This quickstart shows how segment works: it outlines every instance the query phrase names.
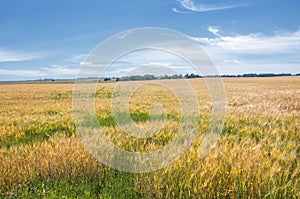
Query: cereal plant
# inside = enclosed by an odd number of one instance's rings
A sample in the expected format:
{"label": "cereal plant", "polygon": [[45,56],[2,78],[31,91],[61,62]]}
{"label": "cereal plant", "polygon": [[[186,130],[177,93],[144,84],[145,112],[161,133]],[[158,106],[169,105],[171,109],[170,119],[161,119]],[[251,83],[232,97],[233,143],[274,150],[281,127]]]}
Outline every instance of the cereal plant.
{"label": "cereal plant", "polygon": [[[72,84],[0,84],[0,97],[0,193],[1,197],[16,198],[54,198],[58,197],[77,198],[300,198],[300,186],[300,81],[300,77],[273,77],[271,78],[223,78],[226,91],[226,114],[224,128],[216,146],[207,156],[200,158],[199,151],[204,135],[208,128],[211,117],[211,109],[210,96],[204,79],[192,79],[188,81],[195,91],[200,107],[199,129],[190,149],[171,165],[155,172],[132,174],[115,170],[101,163],[87,150],[77,134],[72,112]],[[117,146],[128,151],[152,152],[170,143],[176,132],[181,115],[178,100],[170,91],[152,82],[145,81],[145,87],[136,90],[130,99],[130,115],[135,122],[142,126],[149,126],[151,105],[157,103],[164,107],[167,121],[159,133],[149,138],[135,138],[124,133],[118,126],[114,117],[111,104],[115,83],[100,83],[94,96],[98,124],[102,126],[107,138]],[[178,80],[158,80],[162,81],[173,81],[175,85]]]}

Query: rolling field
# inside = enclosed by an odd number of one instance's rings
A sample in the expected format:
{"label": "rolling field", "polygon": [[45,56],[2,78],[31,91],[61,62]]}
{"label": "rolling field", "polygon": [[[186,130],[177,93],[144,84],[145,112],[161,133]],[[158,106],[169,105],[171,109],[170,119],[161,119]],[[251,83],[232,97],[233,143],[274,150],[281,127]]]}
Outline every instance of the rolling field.
{"label": "rolling field", "polygon": [[[216,147],[206,157],[200,158],[198,154],[203,137],[209,126],[211,117],[211,105],[209,92],[203,79],[192,79],[188,80],[195,91],[201,115],[196,137],[190,149],[171,165],[155,172],[135,174],[117,171],[102,164],[86,150],[77,134],[72,111],[72,94],[73,84],[0,84],[0,197],[15,198],[102,198],[300,198],[300,77],[271,77],[269,78],[223,78],[226,95],[226,113],[224,126]],[[157,84],[148,84],[146,80],[143,88],[137,89],[130,98],[129,107],[132,119],[140,125],[146,125],[150,122],[149,111],[152,105],[161,103],[166,113],[166,123],[157,135],[149,138],[133,138],[121,132],[113,117],[111,102],[115,83],[100,83],[95,94],[95,104],[98,123],[102,126],[109,140],[122,149],[129,151],[151,152],[163,147],[172,140],[181,116],[179,102],[169,90]],[[159,80],[177,83],[179,80]]]}

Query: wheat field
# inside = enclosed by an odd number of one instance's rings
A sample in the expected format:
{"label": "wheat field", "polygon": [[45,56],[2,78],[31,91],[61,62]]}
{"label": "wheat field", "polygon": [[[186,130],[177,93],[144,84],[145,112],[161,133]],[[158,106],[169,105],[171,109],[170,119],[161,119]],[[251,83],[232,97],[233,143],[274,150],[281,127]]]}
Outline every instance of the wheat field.
{"label": "wheat field", "polygon": [[[224,126],[216,147],[205,157],[200,158],[198,154],[204,135],[208,128],[211,116],[211,107],[210,96],[204,79],[189,79],[198,100],[201,117],[200,125],[195,139],[190,149],[171,165],[154,172],[136,174],[123,172],[105,166],[87,151],[77,134],[72,111],[72,96],[73,84],[52,83],[46,84],[0,84],[0,196],[4,198],[168,198],[300,198],[300,77],[269,77],[267,78],[223,78],[226,95],[226,112]],[[149,110],[154,103],[162,104],[166,112],[167,122],[158,135],[145,139],[126,136],[120,130],[113,117],[111,101],[115,82],[100,83],[95,94],[95,104],[98,123],[102,126],[109,140],[119,147],[129,151],[151,152],[165,146],[172,138],[178,126],[180,115],[180,104],[174,95],[168,90],[158,85],[145,81],[145,86],[137,90],[130,98],[130,113],[134,121],[142,125],[149,123]],[[158,80],[175,82],[180,80]]]}

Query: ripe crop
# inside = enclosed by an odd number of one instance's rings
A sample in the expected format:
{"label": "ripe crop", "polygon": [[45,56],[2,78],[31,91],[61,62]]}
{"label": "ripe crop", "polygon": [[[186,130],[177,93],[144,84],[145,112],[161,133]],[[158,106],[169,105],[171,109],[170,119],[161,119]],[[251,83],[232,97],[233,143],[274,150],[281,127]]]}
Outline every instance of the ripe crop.
{"label": "ripe crop", "polygon": [[[125,173],[109,168],[101,163],[87,151],[76,132],[72,111],[72,84],[0,84],[0,196],[5,197],[64,197],[121,198],[282,198],[300,198],[300,77],[273,77],[271,78],[223,78],[226,94],[226,114],[224,127],[216,147],[205,158],[199,158],[198,154],[203,136],[208,128],[211,117],[211,105],[209,92],[203,79],[194,79],[188,80],[195,92],[199,105],[201,115],[198,132],[191,148],[170,166],[154,172],[138,174]],[[102,126],[108,139],[122,149],[132,151],[151,152],[165,146],[172,138],[177,129],[180,116],[180,104],[171,91],[153,83],[148,84],[146,80],[143,88],[137,89],[129,100],[131,118],[140,125],[148,125],[150,121],[149,112],[153,104],[159,104],[164,107],[167,120],[160,132],[154,136],[146,139],[128,136],[121,131],[113,117],[111,103],[115,83],[100,83],[95,95],[95,104],[98,123]],[[180,80],[159,80],[175,82]]]}

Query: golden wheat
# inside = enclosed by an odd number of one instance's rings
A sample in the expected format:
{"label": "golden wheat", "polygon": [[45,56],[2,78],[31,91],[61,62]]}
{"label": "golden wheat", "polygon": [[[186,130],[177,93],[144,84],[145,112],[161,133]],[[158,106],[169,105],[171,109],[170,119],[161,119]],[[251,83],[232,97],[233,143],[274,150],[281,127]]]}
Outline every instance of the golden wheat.
{"label": "golden wheat", "polygon": [[[156,172],[132,175],[134,179],[134,190],[139,193],[139,197],[150,198],[207,198],[228,197],[232,198],[289,197],[300,198],[300,102],[300,77],[277,77],[275,78],[233,78],[223,79],[226,91],[226,106],[227,112],[223,131],[216,147],[208,156],[202,158],[198,156],[203,137],[209,125],[211,110],[210,97],[204,79],[193,79],[188,81],[194,89],[200,106],[201,118],[201,125],[197,136],[191,148],[174,163],[170,166]],[[25,187],[32,183],[49,179],[71,181],[87,176],[97,176],[99,180],[106,180],[106,174],[110,169],[100,163],[87,152],[76,133],[72,113],[72,84],[13,84],[11,85],[0,85],[0,147],[0,190],[6,194],[20,187]],[[124,135],[116,126],[107,126],[103,128],[109,140],[121,148],[131,151],[150,152],[162,147],[170,141],[179,124],[174,120],[168,122],[162,131],[153,138],[145,140]],[[167,113],[179,117],[180,113],[177,109],[180,105],[173,94],[166,89],[152,83],[137,90],[130,100],[130,111],[136,113],[148,113],[154,103],[158,103],[164,106]],[[115,83],[99,84],[96,95],[96,108],[98,119],[108,121],[112,114],[111,98]],[[148,125],[146,121],[140,125]],[[175,82],[180,80],[166,80]]]}

